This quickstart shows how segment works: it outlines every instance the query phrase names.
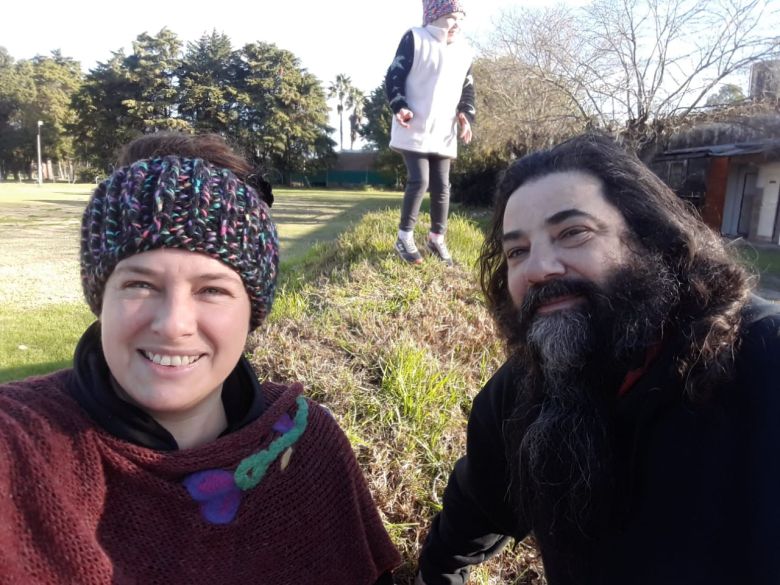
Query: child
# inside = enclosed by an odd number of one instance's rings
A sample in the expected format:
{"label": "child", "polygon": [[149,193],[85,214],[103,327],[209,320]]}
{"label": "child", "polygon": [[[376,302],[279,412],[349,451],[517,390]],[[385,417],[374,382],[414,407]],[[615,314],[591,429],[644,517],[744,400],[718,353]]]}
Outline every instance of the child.
{"label": "child", "polygon": [[248,183],[252,168],[217,136],[149,135],[129,145],[118,169],[94,191],[82,218],[81,273],[85,298],[98,319],[84,334],[75,351],[73,369],[0,386],[0,583],[75,583],[300,584],[340,583],[362,585],[392,583],[390,571],[399,562],[344,434],[326,410],[303,397],[301,384],[261,383],[243,354],[246,338],[270,312],[277,277],[278,238],[265,201]]}
{"label": "child", "polygon": [[431,226],[426,245],[428,251],[448,265],[453,263],[444,239],[446,229],[450,195],[449,174],[451,160],[457,157],[457,136],[468,145],[472,136],[471,126],[475,115],[473,78],[471,74],[471,52],[465,41],[459,38],[460,24],[465,13],[459,0],[423,0],[423,27],[412,28],[404,34],[385,79],[386,93],[393,113],[390,147],[403,155],[408,174],[395,249],[403,260],[415,264],[421,263],[422,258],[414,242],[413,233],[423,196],[429,185],[431,189]]}

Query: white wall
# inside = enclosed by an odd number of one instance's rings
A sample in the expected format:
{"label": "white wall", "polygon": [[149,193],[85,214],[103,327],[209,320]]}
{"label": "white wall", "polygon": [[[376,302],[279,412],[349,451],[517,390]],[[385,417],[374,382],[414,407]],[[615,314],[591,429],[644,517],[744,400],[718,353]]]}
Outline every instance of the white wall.
{"label": "white wall", "polygon": [[763,165],[759,168],[757,183],[757,187],[764,190],[759,202],[760,207],[756,232],[757,237],[762,238],[771,239],[773,235],[777,213],[778,200],[780,197],[780,163],[776,162]]}

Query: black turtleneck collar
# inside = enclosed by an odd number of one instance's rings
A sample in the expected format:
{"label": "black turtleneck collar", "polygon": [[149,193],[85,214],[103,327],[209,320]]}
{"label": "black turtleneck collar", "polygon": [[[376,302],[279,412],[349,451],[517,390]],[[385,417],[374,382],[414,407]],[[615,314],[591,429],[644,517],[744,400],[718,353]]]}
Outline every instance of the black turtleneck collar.
{"label": "black turtleneck collar", "polygon": [[[74,357],[74,374],[71,390],[78,403],[99,426],[119,438],[143,447],[165,451],[177,450],[178,446],[173,436],[144,410],[118,397],[111,384],[110,372],[102,351],[99,322],[95,322],[86,331],[77,345]],[[224,436],[245,426],[258,418],[265,408],[261,386],[248,361],[243,356],[223,384],[221,396],[227,419],[228,427],[220,436]]]}

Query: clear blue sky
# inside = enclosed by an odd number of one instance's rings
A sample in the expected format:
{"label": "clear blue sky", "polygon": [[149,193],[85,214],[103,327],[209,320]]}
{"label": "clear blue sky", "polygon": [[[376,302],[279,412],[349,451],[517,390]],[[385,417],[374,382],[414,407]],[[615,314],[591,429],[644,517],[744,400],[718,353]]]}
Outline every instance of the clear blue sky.
{"label": "clear blue sky", "polygon": [[[411,26],[419,25],[422,18],[422,0],[395,0],[391,3],[372,0],[334,0],[330,2],[311,0],[261,0],[253,2],[230,0],[163,2],[156,0],[135,0],[131,2],[83,0],[39,0],[34,2],[8,0],[0,13],[0,46],[4,46],[15,59],[22,59],[60,49],[64,55],[80,61],[85,71],[110,57],[111,51],[130,47],[135,37],[144,32],[154,34],[164,27],[171,29],[184,41],[192,41],[213,29],[228,35],[236,48],[253,41],[271,42],[294,53],[301,61],[302,65],[326,84],[341,72],[350,75],[354,85],[367,93],[380,84],[403,32]],[[467,15],[464,25],[465,34],[476,39],[484,36],[501,10],[512,7],[547,4],[542,0],[465,0]]]}

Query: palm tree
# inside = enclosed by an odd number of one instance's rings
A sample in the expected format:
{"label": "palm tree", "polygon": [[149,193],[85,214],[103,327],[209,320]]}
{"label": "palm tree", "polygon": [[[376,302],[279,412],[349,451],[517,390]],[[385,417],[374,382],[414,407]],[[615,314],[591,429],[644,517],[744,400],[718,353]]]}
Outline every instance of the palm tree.
{"label": "palm tree", "polygon": [[364,116],[365,96],[362,91],[355,87],[351,87],[346,104],[347,109],[351,109],[352,113],[349,118],[350,124],[350,148],[354,150],[354,143],[358,135],[360,125]]}
{"label": "palm tree", "polygon": [[343,150],[343,114],[345,110],[352,106],[348,105],[350,93],[354,90],[350,77],[344,74],[337,74],[335,81],[331,83],[328,89],[328,99],[337,98],[337,110],[340,121],[339,125],[340,137],[340,150]]}

